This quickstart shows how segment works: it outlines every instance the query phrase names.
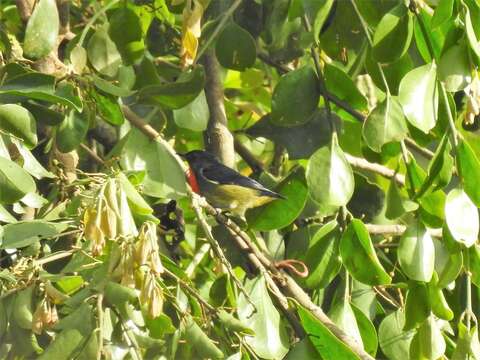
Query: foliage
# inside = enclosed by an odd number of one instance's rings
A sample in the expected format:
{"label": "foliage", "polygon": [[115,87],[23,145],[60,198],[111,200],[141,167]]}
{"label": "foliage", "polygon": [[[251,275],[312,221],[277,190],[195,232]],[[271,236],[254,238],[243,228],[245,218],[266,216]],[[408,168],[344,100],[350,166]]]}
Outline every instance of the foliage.
{"label": "foliage", "polygon": [[[408,359],[480,359],[477,316],[480,312],[480,254],[478,208],[480,204],[480,148],[477,137],[480,120],[480,4],[473,0],[178,0],[38,1],[6,0],[0,7],[0,358],[79,359],[348,359],[369,358]],[[238,250],[233,229],[203,215],[185,180],[184,165],[175,154],[201,148],[222,101],[238,153],[236,168],[286,197],[247,212],[246,219],[234,219],[265,256],[271,267],[259,272],[254,253]],[[311,299],[313,308],[300,301],[298,293],[276,289],[275,264],[287,271]],[[225,90],[210,97],[217,78]],[[291,270],[294,265],[306,265],[309,274]],[[208,66],[205,58],[218,59],[219,68]],[[314,309],[317,304],[334,323]]]}

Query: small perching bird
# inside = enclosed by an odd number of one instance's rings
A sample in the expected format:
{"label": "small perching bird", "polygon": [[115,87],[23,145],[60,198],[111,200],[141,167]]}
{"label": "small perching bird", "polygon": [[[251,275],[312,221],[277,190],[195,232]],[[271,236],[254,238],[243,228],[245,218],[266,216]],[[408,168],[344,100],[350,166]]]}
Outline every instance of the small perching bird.
{"label": "small perching bird", "polygon": [[208,202],[213,206],[217,208],[226,209],[243,218],[247,209],[263,205],[276,199],[286,199],[283,196],[266,188],[258,182],[248,177],[242,175],[236,171],[224,165],[211,153],[201,150],[194,150],[184,154],[178,154],[188,162],[190,169],[187,179],[193,191],[205,197]]}

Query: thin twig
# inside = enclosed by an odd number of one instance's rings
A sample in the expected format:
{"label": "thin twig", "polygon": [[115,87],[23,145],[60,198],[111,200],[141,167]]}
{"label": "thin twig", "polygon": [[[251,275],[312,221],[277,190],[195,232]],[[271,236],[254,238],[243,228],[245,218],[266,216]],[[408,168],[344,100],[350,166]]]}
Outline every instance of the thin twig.
{"label": "thin twig", "polygon": [[400,186],[405,186],[405,177],[401,174],[396,173],[395,171],[385,166],[376,163],[372,163],[362,158],[356,157],[349,154],[345,152],[345,157],[351,166],[356,169],[369,171],[370,172],[376,173],[386,178],[394,179],[396,183]]}
{"label": "thin twig", "polygon": [[103,351],[103,332],[104,322],[103,301],[103,295],[104,294],[100,293],[97,296],[97,307],[98,325],[99,329],[98,334],[98,343],[97,356],[97,360],[101,360]]}
{"label": "thin twig", "polygon": [[93,151],[86,145],[82,143],[80,143],[80,147],[94,160],[99,164],[101,165],[105,165],[105,161]]}

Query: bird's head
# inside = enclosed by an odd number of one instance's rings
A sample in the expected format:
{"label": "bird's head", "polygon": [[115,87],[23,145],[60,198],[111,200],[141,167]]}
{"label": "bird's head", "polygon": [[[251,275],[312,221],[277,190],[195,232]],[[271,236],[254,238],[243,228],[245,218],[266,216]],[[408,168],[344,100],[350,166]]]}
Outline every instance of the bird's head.
{"label": "bird's head", "polygon": [[206,151],[200,150],[194,150],[184,154],[178,154],[188,162],[190,166],[193,170],[197,170],[202,168],[206,168],[212,165],[218,164],[219,162],[217,158],[212,154]]}

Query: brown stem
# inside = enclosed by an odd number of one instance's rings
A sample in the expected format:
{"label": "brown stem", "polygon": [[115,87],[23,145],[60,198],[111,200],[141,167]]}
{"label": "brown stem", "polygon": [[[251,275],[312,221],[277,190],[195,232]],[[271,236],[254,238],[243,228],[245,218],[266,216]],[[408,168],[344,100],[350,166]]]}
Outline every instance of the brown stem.
{"label": "brown stem", "polygon": [[60,29],[59,33],[62,35],[66,34],[70,32],[70,0],[56,0],[59,14],[60,25]]}
{"label": "brown stem", "polygon": [[376,173],[384,177],[391,179],[393,178],[399,186],[405,186],[405,177],[402,175],[397,173],[393,170],[385,166],[376,163],[372,163],[362,158],[356,157],[349,154],[345,153],[345,156],[350,165],[355,168],[360,170],[364,170]]}
{"label": "brown stem", "polygon": [[223,86],[220,77],[220,66],[214,54],[212,53],[206,53],[202,59],[205,69],[206,76],[205,93],[210,113],[210,116],[207,129],[204,135],[206,148],[210,152],[214,154],[226,165],[230,167],[234,167],[234,140],[232,135],[228,129],[227,121],[224,104],[224,99]]}
{"label": "brown stem", "polygon": [[247,163],[254,173],[260,173],[264,171],[264,166],[262,162],[253,155],[247,147],[236,138],[234,140],[234,144],[235,150],[246,163]]}
{"label": "brown stem", "polygon": [[34,1],[32,0],[16,0],[16,4],[20,17],[24,23],[26,23],[30,17],[32,13]]}

